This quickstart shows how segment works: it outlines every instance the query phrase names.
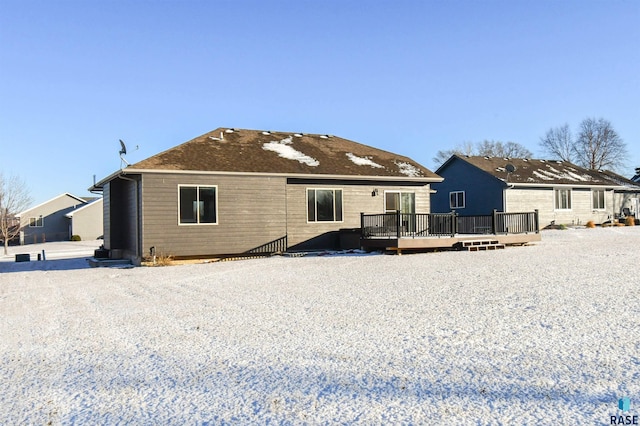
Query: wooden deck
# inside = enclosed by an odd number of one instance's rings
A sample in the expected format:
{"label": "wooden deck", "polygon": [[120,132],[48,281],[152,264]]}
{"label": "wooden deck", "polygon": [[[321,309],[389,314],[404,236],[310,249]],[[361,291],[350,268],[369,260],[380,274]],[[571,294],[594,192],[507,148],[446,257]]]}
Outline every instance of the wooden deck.
{"label": "wooden deck", "polygon": [[474,216],[460,217],[455,214],[406,214],[394,213],[379,215],[361,215],[361,247],[366,250],[392,250],[400,253],[404,250],[460,249],[474,251],[499,249],[509,245],[524,245],[541,240],[538,223],[538,211],[519,213],[505,213],[495,212],[489,216]]}
{"label": "wooden deck", "polygon": [[453,249],[462,242],[470,242],[486,240],[488,236],[492,240],[497,240],[498,244],[509,245],[525,245],[534,242],[541,241],[541,237],[539,233],[534,233],[530,234],[485,235],[465,235],[459,234],[454,236],[434,237],[398,238],[365,238],[361,239],[361,246],[366,250],[391,250],[395,251],[410,250]]}

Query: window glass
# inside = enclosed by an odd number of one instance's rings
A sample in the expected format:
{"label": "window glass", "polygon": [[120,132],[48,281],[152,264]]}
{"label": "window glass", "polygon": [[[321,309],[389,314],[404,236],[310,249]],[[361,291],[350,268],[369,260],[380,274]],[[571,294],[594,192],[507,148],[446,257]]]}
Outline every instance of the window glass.
{"label": "window glass", "polygon": [[307,189],[307,218],[309,222],[317,222],[322,221],[329,222],[342,221],[343,219],[342,204],[342,190],[338,189]]}
{"label": "window glass", "polygon": [[207,187],[203,188],[199,188],[199,223],[216,223],[216,203],[215,188],[211,187]]}
{"label": "window glass", "polygon": [[605,209],[605,199],[604,194],[605,196],[604,190],[593,190],[592,195],[592,208],[595,209]]}
{"label": "window glass", "polygon": [[217,223],[216,187],[182,186],[179,189],[179,224],[208,224]]}
{"label": "window glass", "polygon": [[571,189],[557,189],[556,192],[556,204],[555,209],[562,209],[566,210],[571,209]]}
{"label": "window glass", "polygon": [[197,189],[194,187],[180,187],[180,223],[197,223]]}
{"label": "window glass", "polygon": [[464,208],[465,206],[465,195],[464,191],[455,191],[450,193],[450,208]]}
{"label": "window glass", "polygon": [[331,190],[316,190],[316,201],[317,221],[334,221],[334,192]]}

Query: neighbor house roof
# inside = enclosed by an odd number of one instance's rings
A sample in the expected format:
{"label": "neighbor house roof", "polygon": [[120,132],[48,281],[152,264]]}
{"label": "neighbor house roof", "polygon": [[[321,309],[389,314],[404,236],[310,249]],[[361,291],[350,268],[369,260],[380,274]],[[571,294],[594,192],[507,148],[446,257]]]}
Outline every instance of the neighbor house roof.
{"label": "neighbor house roof", "polygon": [[603,175],[607,179],[624,188],[625,190],[633,192],[640,192],[640,182],[635,182],[632,180],[608,170],[603,170],[598,172]]}
{"label": "neighbor house roof", "polygon": [[437,175],[410,158],[334,136],[328,135],[262,131],[256,130],[219,128],[215,130],[127,167],[124,171],[133,170],[168,170],[282,174],[356,176],[368,177],[375,176],[423,179],[434,181],[442,180]]}
{"label": "neighbor house roof", "polygon": [[64,215],[68,218],[72,218],[75,214],[93,206],[95,204],[104,202],[102,197],[97,197],[92,201],[88,203],[76,208],[70,212]]}
{"label": "neighbor house roof", "polygon": [[620,187],[621,185],[606,174],[600,171],[586,169],[565,161],[536,159],[490,157],[454,155],[445,162],[435,173],[439,173],[447,167],[456,159],[464,161],[509,184],[528,185],[541,185],[545,186],[554,185],[593,186]]}
{"label": "neighbor house roof", "polygon": [[69,193],[66,192],[61,194],[35,206],[29,208],[17,214],[16,217],[20,217],[29,212],[32,210],[39,208],[60,198],[64,197],[68,197],[76,201],[80,204],[85,204],[88,202],[83,199],[79,197],[73,195]]}

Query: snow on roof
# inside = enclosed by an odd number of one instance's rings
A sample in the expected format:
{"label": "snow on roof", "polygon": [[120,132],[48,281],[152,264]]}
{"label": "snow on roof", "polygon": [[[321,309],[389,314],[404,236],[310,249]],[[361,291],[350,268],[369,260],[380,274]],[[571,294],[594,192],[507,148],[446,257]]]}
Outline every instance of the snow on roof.
{"label": "snow on roof", "polygon": [[357,165],[363,165],[361,166],[367,165],[376,168],[383,168],[385,167],[373,161],[368,157],[360,157],[353,154],[349,152],[350,153],[346,153],[347,158]]}
{"label": "snow on roof", "polygon": [[565,179],[570,181],[583,182],[591,181],[592,180],[591,176],[584,174],[580,175],[573,172],[578,170],[571,168],[572,171],[567,170],[563,171],[558,170],[551,165],[547,164],[547,168],[539,169],[532,172],[537,177],[543,180],[556,180]]}
{"label": "snow on roof", "polygon": [[417,177],[422,176],[422,172],[417,168],[411,164],[405,162],[401,162],[395,161],[395,163],[398,167],[400,172],[401,173],[409,177]]}
{"label": "snow on roof", "polygon": [[292,137],[290,136],[279,141],[273,141],[266,143],[264,143],[262,148],[265,150],[276,152],[279,157],[294,160],[309,166],[315,167],[321,164],[317,160],[295,149],[291,146],[292,142]]}
{"label": "snow on roof", "polygon": [[554,177],[547,176],[545,173],[545,170],[534,170],[533,173],[533,175],[542,180],[554,180]]}

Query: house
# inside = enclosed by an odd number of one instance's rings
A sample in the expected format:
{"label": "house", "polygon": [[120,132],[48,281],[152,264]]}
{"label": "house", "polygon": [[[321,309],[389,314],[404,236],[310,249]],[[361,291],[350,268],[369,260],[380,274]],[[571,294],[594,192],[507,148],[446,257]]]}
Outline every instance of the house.
{"label": "house", "polygon": [[[331,135],[310,134],[219,128],[180,145],[119,170],[95,184],[90,190],[104,192],[104,245],[112,257],[123,256],[136,262],[153,253],[184,257],[210,256],[333,247],[358,244],[361,212],[381,213],[399,210],[410,213],[430,211],[430,185],[442,179],[412,159]],[[350,236],[354,241],[346,243]]]}
{"label": "house", "polygon": [[636,182],[610,171],[599,171],[603,176],[619,186],[614,192],[613,210],[615,214],[615,216],[620,217],[632,216],[637,219],[640,218],[640,181],[636,183]]}
{"label": "house", "polygon": [[71,236],[70,232],[69,221],[65,215],[76,208],[87,204],[86,200],[68,193],[63,193],[45,202],[30,208],[16,215],[20,221],[20,225],[22,229],[20,233],[20,244],[40,243],[50,241],[60,241],[69,240]]}
{"label": "house", "polygon": [[508,212],[538,210],[540,228],[551,224],[583,224],[589,221],[602,223],[619,215],[621,211],[620,197],[613,195],[618,191],[624,191],[625,187],[611,179],[609,175],[598,171],[588,170],[564,161],[453,155],[435,172],[445,180],[433,185],[435,192],[432,197],[432,208],[436,211],[456,211],[460,216],[486,214],[494,210]]}
{"label": "house", "polygon": [[82,241],[95,240],[103,237],[103,199],[100,197],[83,205],[71,211],[65,215],[69,219],[70,227],[70,236],[78,236]]}

